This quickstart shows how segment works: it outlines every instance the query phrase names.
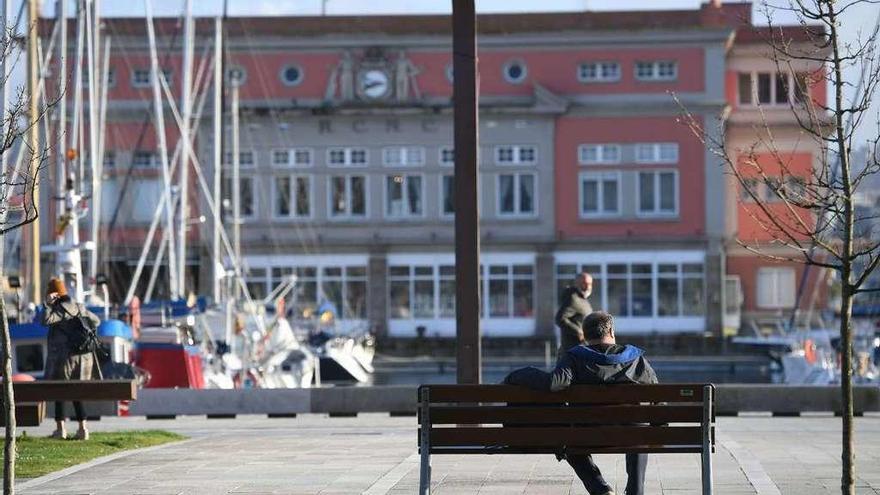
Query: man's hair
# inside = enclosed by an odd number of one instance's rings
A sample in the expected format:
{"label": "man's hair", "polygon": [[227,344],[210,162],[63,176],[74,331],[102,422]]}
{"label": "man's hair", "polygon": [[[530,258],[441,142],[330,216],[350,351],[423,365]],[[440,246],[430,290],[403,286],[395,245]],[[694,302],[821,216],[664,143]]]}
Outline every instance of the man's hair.
{"label": "man's hair", "polygon": [[586,340],[600,340],[610,335],[614,327],[613,316],[605,311],[597,311],[591,313],[584,318],[582,325],[584,336]]}

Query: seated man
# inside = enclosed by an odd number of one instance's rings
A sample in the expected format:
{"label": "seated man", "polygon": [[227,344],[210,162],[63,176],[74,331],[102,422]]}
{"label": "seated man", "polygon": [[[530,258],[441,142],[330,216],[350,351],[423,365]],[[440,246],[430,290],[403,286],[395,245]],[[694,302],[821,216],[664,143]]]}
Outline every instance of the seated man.
{"label": "seated man", "polygon": [[[573,347],[564,354],[551,374],[533,367],[515,370],[505,378],[504,383],[523,386],[542,391],[561,391],[573,384],[654,384],[658,382],[655,372],[644,357],[642,349],[629,345],[623,346],[616,344],[612,316],[608,313],[600,311],[589,314],[583,321],[585,344]],[[591,495],[609,495],[614,493],[589,454],[579,455],[569,455],[565,457]],[[647,454],[626,454],[626,468],[628,476],[626,495],[644,495],[644,484],[647,461]]]}

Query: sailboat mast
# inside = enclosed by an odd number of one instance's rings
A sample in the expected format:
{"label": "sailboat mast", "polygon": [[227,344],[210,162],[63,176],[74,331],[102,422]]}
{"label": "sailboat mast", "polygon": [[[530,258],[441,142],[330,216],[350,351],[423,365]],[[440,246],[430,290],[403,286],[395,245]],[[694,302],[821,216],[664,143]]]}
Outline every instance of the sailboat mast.
{"label": "sailboat mast", "polygon": [[[56,0],[56,21],[59,25],[59,42],[57,46],[57,62],[58,72],[57,76],[59,97],[57,111],[56,137],[57,141],[55,157],[56,161],[56,175],[55,173],[57,204],[56,216],[65,210],[65,188],[67,175],[65,166],[66,142],[67,94],[67,68],[66,64],[67,46],[67,15],[66,0]],[[57,245],[63,244],[63,237],[57,236]],[[5,102],[3,111],[5,115]],[[3,62],[5,66],[5,56]],[[5,162],[3,168],[5,169]]]}
{"label": "sailboat mast", "polygon": [[190,160],[190,128],[192,108],[191,96],[192,90],[192,77],[194,30],[191,0],[185,0],[182,79],[181,99],[182,121],[180,132],[182,142],[179,183],[180,195],[180,207],[178,243],[178,281],[180,294],[185,297],[186,267],[187,230],[189,211],[188,207]]}
{"label": "sailboat mast", "polygon": [[[86,52],[88,57],[87,74],[89,83],[88,92],[88,127],[89,167],[91,174],[91,240],[95,243],[99,242],[100,213],[101,205],[100,168],[98,162],[98,146],[97,142],[98,124],[98,116],[97,79],[96,74],[98,49],[96,44],[98,40],[97,32],[99,23],[98,22],[96,4],[91,0],[86,0],[85,10],[86,22]],[[89,284],[93,298],[95,295],[93,286],[97,271],[97,249],[94,245],[90,252],[89,275]]]}
{"label": "sailboat mast", "polygon": [[[233,83],[231,87],[232,99],[231,103],[232,133],[232,186],[233,220],[233,243],[234,257],[233,264],[238,266],[236,273],[237,278],[241,276],[241,203],[240,164],[240,143],[239,139],[240,135],[239,130],[240,119],[239,112],[239,85]],[[237,279],[234,292],[236,300],[240,298],[242,293],[240,285],[240,280]]]}
{"label": "sailboat mast", "polygon": [[222,64],[222,49],[223,45],[222,32],[222,21],[221,17],[215,17],[214,65],[213,110],[213,131],[214,141],[213,156],[214,160],[213,189],[213,202],[215,206],[213,210],[213,235],[212,254],[213,266],[212,270],[213,280],[213,299],[216,304],[220,301],[220,273],[217,273],[221,258],[220,232],[221,226],[219,206],[221,204],[222,142],[222,123],[223,119],[222,92],[223,73]]}
{"label": "sailboat mast", "polygon": [[[40,193],[39,188],[39,181],[35,179],[39,171],[39,128],[37,124],[38,114],[38,71],[37,48],[39,9],[38,0],[28,0],[28,22],[29,20],[27,48],[29,109],[29,138],[30,155],[29,170],[31,175],[33,187],[32,196],[35,202],[39,202]],[[39,216],[31,224],[31,295],[33,303],[42,300],[40,254],[40,225]]]}

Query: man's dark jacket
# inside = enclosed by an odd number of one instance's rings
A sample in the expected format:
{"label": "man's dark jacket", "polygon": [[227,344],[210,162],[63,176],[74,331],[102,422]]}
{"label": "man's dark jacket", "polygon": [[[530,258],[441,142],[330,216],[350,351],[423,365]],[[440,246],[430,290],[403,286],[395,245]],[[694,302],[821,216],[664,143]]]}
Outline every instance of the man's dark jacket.
{"label": "man's dark jacket", "polygon": [[567,350],[574,346],[579,345],[583,340],[582,322],[586,316],[592,312],[592,308],[582,290],[573,286],[569,286],[565,290],[562,296],[562,303],[555,317],[555,322],[560,329],[562,349]]}
{"label": "man's dark jacket", "polygon": [[629,345],[624,346],[613,344],[599,344],[590,346],[582,345],[573,347],[567,351],[551,373],[532,367],[528,367],[513,371],[505,378],[504,383],[523,386],[540,391],[556,391],[563,390],[574,384],[656,384],[658,380],[655,372],[643,354],[642,349]]}

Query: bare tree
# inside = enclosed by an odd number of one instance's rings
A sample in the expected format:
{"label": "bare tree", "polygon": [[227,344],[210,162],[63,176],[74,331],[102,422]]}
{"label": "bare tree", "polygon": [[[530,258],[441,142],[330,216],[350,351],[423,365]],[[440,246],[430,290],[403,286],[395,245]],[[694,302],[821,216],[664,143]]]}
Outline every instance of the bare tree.
{"label": "bare tree", "polygon": [[[42,102],[35,115],[31,115],[31,97],[24,88],[17,88],[6,109],[5,115],[0,116],[0,154],[9,157],[17,152],[18,160],[9,160],[9,164],[0,171],[0,243],[5,244],[7,235],[36,221],[40,214],[38,189],[41,174],[48,159],[48,147],[39,144],[35,147],[29,137],[33,130],[38,130],[43,120],[58,100]],[[15,402],[12,381],[12,348],[3,286],[0,284],[0,354],[2,358],[2,369],[3,387],[2,396],[5,424],[3,494],[14,493],[15,446],[16,434]],[[15,66],[21,54],[21,38],[16,35],[15,28],[5,30],[0,42],[0,57],[6,61],[8,66]],[[4,249],[0,248],[0,277],[4,276]],[[0,84],[7,85],[10,81],[8,75],[0,74]],[[36,29],[36,23],[29,28]],[[40,260],[31,260],[36,264]]]}
{"label": "bare tree", "polygon": [[[841,16],[858,4],[878,3],[874,0],[789,0],[785,6],[762,4],[767,25],[754,29],[766,44],[768,57],[775,63],[777,75],[786,75],[789,111],[799,127],[798,137],[781,142],[777,137],[773,111],[759,106],[760,124],[754,126],[754,143],[745,148],[731,149],[723,134],[706,132],[702,122],[684,109],[684,121],[720,160],[742,190],[743,208],[763,233],[759,240],[738,239],[740,246],[766,259],[797,262],[833,271],[839,275],[841,295],[839,312],[840,316],[842,420],[842,464],[841,489],[844,494],[854,494],[853,417],[853,338],[852,311],[854,295],[873,290],[865,284],[880,261],[880,236],[869,234],[877,214],[857,213],[854,201],[869,176],[880,173],[880,165],[877,161],[878,137],[866,143],[870,148],[868,163],[857,169],[852,166],[850,153],[856,131],[869,119],[868,110],[880,80],[880,68],[876,46],[879,24],[852,44],[843,43],[841,35]],[[774,25],[773,14],[779,12],[795,14],[799,24],[782,28]],[[829,101],[814,96],[810,89],[827,85],[831,90]],[[792,158],[796,152],[810,150],[812,157],[807,167]],[[844,71],[854,70],[862,75],[857,84],[844,78]],[[854,98],[844,99],[847,88],[856,90]],[[856,236],[855,232],[866,232],[870,235]]]}

